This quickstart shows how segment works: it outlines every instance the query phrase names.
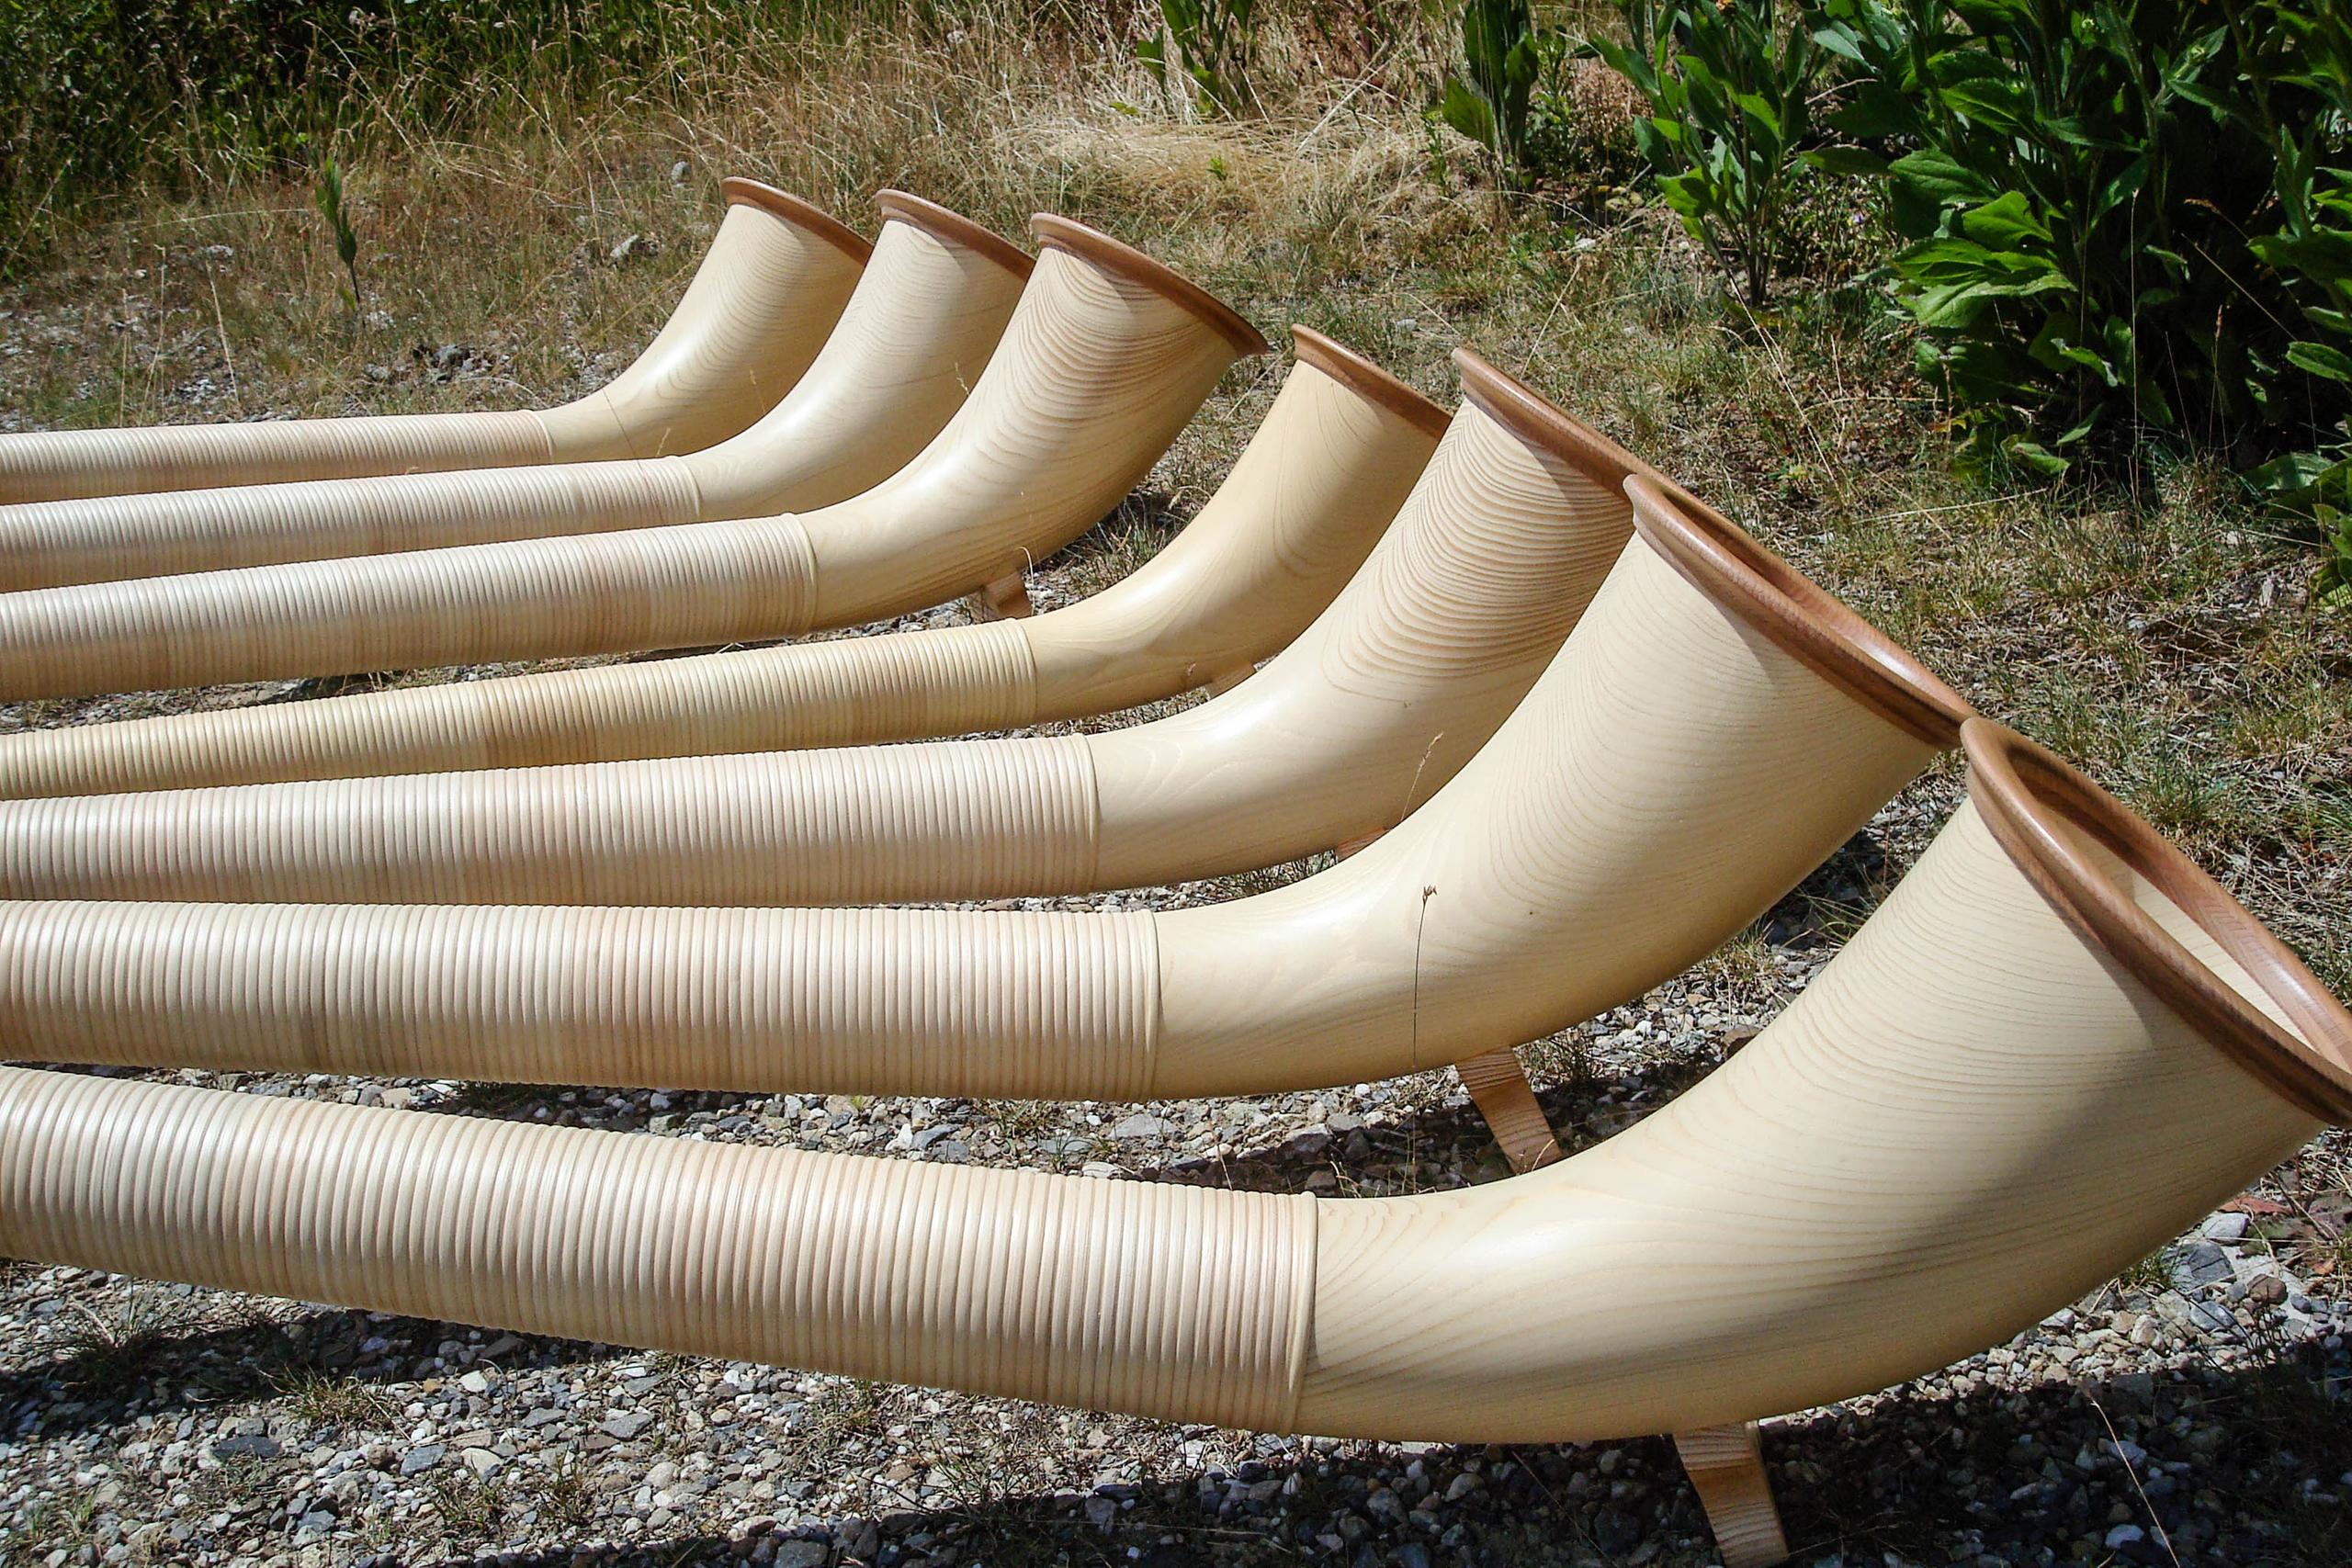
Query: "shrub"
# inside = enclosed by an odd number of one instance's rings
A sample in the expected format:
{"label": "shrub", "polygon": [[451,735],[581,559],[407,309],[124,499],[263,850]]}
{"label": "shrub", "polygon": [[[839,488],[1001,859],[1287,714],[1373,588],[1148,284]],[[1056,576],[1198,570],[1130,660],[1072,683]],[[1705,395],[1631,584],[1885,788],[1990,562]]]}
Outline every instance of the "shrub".
{"label": "shrub", "polygon": [[1531,96],[1540,69],[1539,40],[1528,0],[1466,0],[1461,17],[1462,52],[1467,73],[1449,73],[1438,113],[1455,130],[1487,148],[1507,181],[1524,173]]}
{"label": "shrub", "polygon": [[1164,30],[1136,44],[1135,52],[1165,85],[1172,71],[1185,82],[1198,107],[1204,113],[1238,113],[1250,100],[1249,71],[1255,42],[1254,0],[1158,0]]}
{"label": "shrub", "polygon": [[1634,128],[1643,153],[1657,172],[1659,191],[1690,234],[1710,251],[1728,276],[1743,282],[1749,304],[1762,305],[1783,241],[1783,220],[1801,150],[1811,132],[1811,103],[1834,61],[1808,26],[1786,26],[1775,0],[1719,6],[1707,0],[1679,6],[1655,0],[1624,0],[1627,42],[1595,37],[1589,47],[1641,91],[1652,112]]}
{"label": "shrub", "polygon": [[1948,8],[1923,0],[1828,0],[1825,20],[1863,79],[1830,122],[1897,155],[1882,164],[1850,153],[1843,166],[1880,167],[1890,182],[1892,219],[1907,243],[1894,260],[1898,296],[1919,328],[1921,367],[1947,384],[1977,461],[2001,455],[2041,472],[2137,461],[2151,434],[2197,440],[2226,451],[2274,490],[2320,505],[2345,468],[2314,457],[2254,465],[2341,425],[2352,383],[2345,285],[2352,276],[2352,202],[2337,158],[2348,130],[2345,22],[2328,10],[2267,0],[2109,0],[2084,7],[2044,0],[1962,0]]}

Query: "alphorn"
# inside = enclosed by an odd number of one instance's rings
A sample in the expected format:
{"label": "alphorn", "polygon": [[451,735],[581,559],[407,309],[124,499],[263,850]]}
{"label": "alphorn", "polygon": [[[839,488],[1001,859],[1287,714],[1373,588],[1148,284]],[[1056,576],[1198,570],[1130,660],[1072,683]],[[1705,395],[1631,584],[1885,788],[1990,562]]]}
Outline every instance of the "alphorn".
{"label": "alphorn", "polygon": [[705,258],[667,323],[632,364],[601,389],[553,409],[118,428],[0,435],[0,504],[359,476],[651,457],[705,447],[745,428],[786,394],[808,366],[845,306],[869,252],[865,240],[808,203],[751,179],[722,181],[728,210]]}
{"label": "alphorn", "polygon": [[[1966,723],[1970,796],[1883,906],[1777,1021],[1713,1074],[1644,1121],[1550,1168],[1460,1190],[1385,1199],[1313,1199],[647,1137],[0,1068],[0,1255],[387,1312],[1238,1427],[1474,1443],[1595,1441],[1713,1429],[1864,1394],[1997,1344],[2114,1276],[2352,1111],[2352,1019],[2272,935],[2153,829],[2064,763],[1984,720]],[[1752,1513],[1731,1562],[1776,1562],[1786,1548]],[[1777,815],[1756,808],[1728,824],[1737,840],[1778,835]]]}
{"label": "alphorn", "polygon": [[0,798],[862,744],[1021,727],[1120,710],[1205,684],[1222,691],[1288,645],[1341,591],[1396,513],[1447,424],[1443,412],[1358,355],[1300,326],[1294,370],[1226,481],[1170,543],[1135,572],[1088,599],[1033,617],[424,687],[0,736]]}
{"label": "alphorn", "polygon": [[[1266,895],[1172,911],[815,910],[33,901],[0,904],[0,1055],[110,1063],[717,1089],[1123,1100],[1265,1092],[1362,1081],[1478,1059],[1582,1021],[1671,977],[1762,913],[1956,739],[1968,705],[1889,638],[1722,518],[1638,477],[1629,481],[1637,532],[1544,676],[1476,756],[1403,825],[1335,867]],[[102,857],[133,879],[153,846],[96,818],[43,841],[62,860]],[[356,882],[389,844],[356,809],[346,818]],[[967,854],[985,854],[987,821],[964,829]]]}
{"label": "alphorn", "polygon": [[740,517],[830,505],[874,487],[910,461],[954,414],[998,343],[1033,265],[1028,254],[980,226],[905,192],[885,191],[876,198],[886,221],[854,291],[822,349],[785,398],[743,432],[695,452],[624,461],[572,462],[61,501],[0,509],[0,588],[12,590]]}
{"label": "alphorn", "polygon": [[1622,481],[1635,461],[1465,352],[1465,402],[1385,537],[1336,601],[1261,672],[1195,710],[1111,733],[390,777],[0,804],[0,896],[533,903],[808,904],[981,897],[1164,882],[1273,863],[1391,827],[1461,768],[1541,675],[1631,534]]}
{"label": "alphorn", "polygon": [[0,700],[771,639],[910,612],[1017,574],[1102,518],[1151,466],[1233,362],[1268,348],[1256,331],[1212,296],[1138,252],[1069,220],[1040,214],[1032,223],[1044,253],[986,369],[954,417],[909,466],[862,496],[812,512],[60,587],[0,596]]}

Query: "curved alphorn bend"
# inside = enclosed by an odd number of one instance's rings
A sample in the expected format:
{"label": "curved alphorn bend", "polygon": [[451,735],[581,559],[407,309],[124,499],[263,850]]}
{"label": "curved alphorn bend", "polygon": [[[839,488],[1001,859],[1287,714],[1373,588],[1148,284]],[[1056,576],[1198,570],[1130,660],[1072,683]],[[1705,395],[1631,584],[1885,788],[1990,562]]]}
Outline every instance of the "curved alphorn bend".
{"label": "curved alphorn bend", "polygon": [[[2352,1017],[2230,896],[2095,784],[1998,726],[1969,720],[1970,796],[1872,918],[1770,1026],[1710,1077],[1634,1126],[1545,1170],[1442,1194],[1323,1200],[741,1146],[311,1102],[17,1068],[0,1069],[0,1254],[422,1316],[1220,1425],[1359,1437],[1481,1442],[1592,1441],[1681,1432],[1729,1563],[1775,1562],[1786,1554],[1744,1421],[1864,1394],[2001,1342],[2145,1255],[2331,1123],[2352,1120]],[[1781,830],[1772,812],[1753,809],[1730,826],[1751,840]]]}
{"label": "curved alphorn bend", "polygon": [[[1355,577],[1307,630],[1248,682],[1188,712],[1109,733],[443,773],[0,804],[0,896],[528,903],[819,904],[998,897],[1162,883],[1275,863],[1380,832],[1401,819],[1467,761],[1538,679],[1623,547],[1633,525],[1621,483],[1636,461],[1466,352],[1459,355],[1467,398],[1394,523]],[[1011,694],[1020,683],[1001,659],[979,673]],[[1093,662],[1092,637],[1058,641]]]}
{"label": "curved alphorn bend", "polygon": [[[1402,826],[1334,868],[1266,895],[1172,911],[813,910],[35,901],[0,904],[0,1053],[76,1061],[718,1089],[1136,1100],[1310,1089],[1475,1061],[1586,1020],[1679,973],[1769,908],[1955,739],[1968,706],[1891,640],[1722,518],[1642,476],[1627,481],[1638,532],[1540,680],[1477,755]],[[100,817],[9,854],[19,896],[27,859],[113,865],[133,879],[154,846]],[[363,859],[392,851],[357,810],[345,820]]]}
{"label": "curved alphorn bend", "polygon": [[1026,254],[982,227],[908,193],[886,190],[876,198],[886,221],[857,286],[823,347],[786,396],[739,434],[684,455],[104,497],[0,508],[0,589],[16,590],[543,536],[731,519],[830,505],[873,488],[912,459],[952,417],[996,347],[1034,264]]}
{"label": "curved alphorn bend", "polygon": [[1398,511],[1448,423],[1443,412],[1358,355],[1304,327],[1294,328],[1298,361],[1226,481],[1170,543],[1137,570],[1090,598],[1032,617],[487,680],[0,736],[0,798],[862,744],[1027,726],[1120,710],[1199,686],[1227,689],[1290,643],[1343,589]]}
{"label": "curved alphorn bend", "polygon": [[44,589],[0,596],[0,700],[781,638],[917,610],[1017,574],[1102,518],[1148,470],[1235,360],[1268,349],[1257,333],[1220,301],[1139,252],[1066,219],[1040,214],[1032,223],[1043,252],[994,355],[954,417],[909,465],[868,492],[816,511]]}
{"label": "curved alphorn bend", "polygon": [[632,364],[604,388],[549,410],[435,413],[29,433],[0,435],[0,504],[363,476],[641,457],[697,449],[737,434],[775,404],[797,381],[843,310],[869,252],[866,241],[805,201],[755,181],[732,177],[721,182],[729,208],[708,251],[668,322]]}

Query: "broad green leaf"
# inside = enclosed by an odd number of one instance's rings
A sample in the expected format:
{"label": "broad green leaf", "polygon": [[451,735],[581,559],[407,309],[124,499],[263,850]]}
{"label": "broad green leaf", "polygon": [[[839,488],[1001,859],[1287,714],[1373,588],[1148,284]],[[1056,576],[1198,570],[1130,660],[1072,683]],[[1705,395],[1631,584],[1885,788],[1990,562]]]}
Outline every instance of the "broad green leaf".
{"label": "broad green leaf", "polygon": [[2352,355],[2334,346],[2306,340],[2293,343],[2286,350],[2286,358],[2290,363],[2308,372],[2336,381],[2352,382]]}
{"label": "broad green leaf", "polygon": [[1877,176],[1886,174],[1888,164],[1883,157],[1863,148],[1849,146],[1832,146],[1815,150],[1802,155],[1805,164],[1829,174],[1854,176]]}
{"label": "broad green leaf", "polygon": [[2023,192],[2010,191],[1962,215],[1961,223],[1966,236],[1988,247],[2002,250],[2014,249],[2020,241],[2032,240],[2047,243],[2052,236],[2048,226],[2032,211]]}

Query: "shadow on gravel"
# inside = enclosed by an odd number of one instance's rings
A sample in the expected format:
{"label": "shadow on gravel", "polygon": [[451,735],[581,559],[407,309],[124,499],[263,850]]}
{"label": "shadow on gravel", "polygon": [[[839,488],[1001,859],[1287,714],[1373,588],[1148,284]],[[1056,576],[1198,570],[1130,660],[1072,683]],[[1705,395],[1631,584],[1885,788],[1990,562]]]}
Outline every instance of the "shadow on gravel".
{"label": "shadow on gravel", "polygon": [[[2064,1564],[2097,1568],[2212,1563],[2239,1568],[2338,1568],[2352,1557],[2348,1510],[2303,1486],[2352,1467],[2352,1438],[2326,1385],[2345,1373],[2312,1350],[2233,1376],[2198,1368],[2154,1386],[2044,1383],[1957,1416],[1942,1398],[1905,1391],[1857,1410],[1826,1411],[1771,1425],[1766,1440],[1797,1563],[1815,1567]],[[1344,1443],[1329,1454],[1303,1454],[1079,1495],[1013,1493],[951,1507],[912,1508],[763,1538],[689,1534],[635,1547],[574,1546],[472,1556],[378,1557],[372,1568],[651,1568],[753,1560],[812,1568],[986,1564],[990,1568],[1131,1568],[1328,1562],[1351,1568],[1692,1567],[1716,1562],[1702,1513],[1668,1442],[1654,1438],[1588,1447],[1429,1447],[1415,1452]]]}
{"label": "shadow on gravel", "polygon": [[[19,1431],[37,1409],[40,1435],[52,1438],[116,1426],[127,1416],[199,1410],[215,1418],[243,1404],[277,1398],[306,1385],[388,1382],[388,1369],[429,1354],[445,1340],[464,1338],[465,1328],[409,1318],[377,1319],[363,1312],[315,1307],[286,1320],[258,1319],[214,1328],[179,1328],[168,1325],[96,1325],[74,1336],[71,1353],[29,1369],[0,1370],[0,1440]],[[606,1355],[608,1348],[569,1339],[517,1336],[515,1348],[498,1359],[506,1368],[565,1365]]]}

